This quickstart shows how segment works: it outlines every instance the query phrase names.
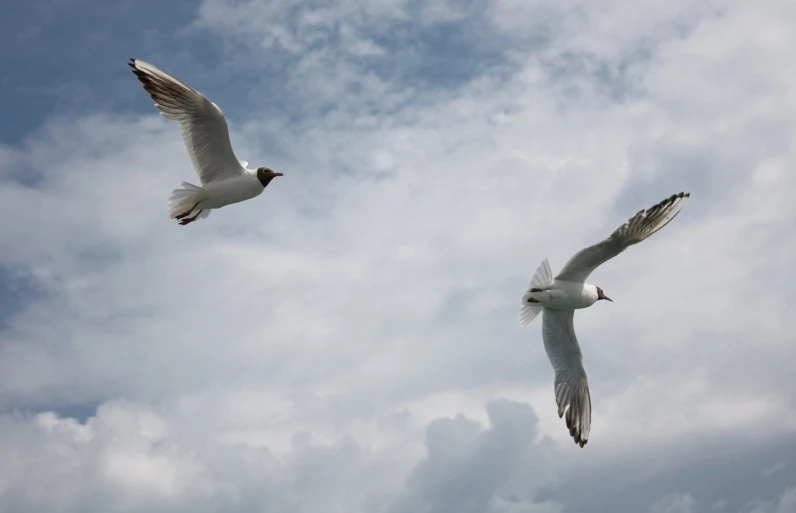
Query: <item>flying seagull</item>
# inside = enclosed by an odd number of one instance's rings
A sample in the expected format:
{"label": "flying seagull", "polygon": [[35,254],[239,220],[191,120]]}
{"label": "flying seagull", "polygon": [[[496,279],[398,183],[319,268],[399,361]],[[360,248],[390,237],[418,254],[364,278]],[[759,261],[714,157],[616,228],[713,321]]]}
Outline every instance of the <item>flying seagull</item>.
{"label": "flying seagull", "polygon": [[555,372],[554,388],[559,418],[566,412],[566,424],[575,442],[582,448],[588,441],[591,421],[591,399],[586,375],[582,362],[582,356],[573,326],[574,310],[590,307],[599,300],[613,301],[605,295],[600,287],[584,282],[597,267],[621,253],[629,247],[646,239],[669,223],[680,211],[690,193],[675,194],[646,210],[642,210],[617,229],[605,240],[581,250],[570,259],[555,279],[546,258],[535,273],[523,297],[520,315],[520,325],[525,326],[544,310],[542,332],[545,349]]}
{"label": "flying seagull", "polygon": [[274,177],[284,175],[266,167],[247,169],[248,163],[237,159],[231,146],[227,123],[220,108],[197,91],[153,65],[137,59],[130,59],[129,65],[145,89],[155,101],[155,105],[166,119],[177,121],[185,144],[202,187],[185,182],[181,183],[183,188],[174,190],[169,201],[169,218],[178,220],[181,225],[186,225],[200,218],[206,218],[212,210],[253,198],[261,194]]}

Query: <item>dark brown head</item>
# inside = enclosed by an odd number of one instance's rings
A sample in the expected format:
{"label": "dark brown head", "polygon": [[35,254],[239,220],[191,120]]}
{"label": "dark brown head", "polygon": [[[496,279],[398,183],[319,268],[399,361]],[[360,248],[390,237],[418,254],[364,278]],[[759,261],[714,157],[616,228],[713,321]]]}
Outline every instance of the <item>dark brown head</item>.
{"label": "dark brown head", "polygon": [[271,169],[266,167],[262,167],[257,169],[257,178],[265,188],[275,176],[283,176],[282,173],[275,172]]}
{"label": "dark brown head", "polygon": [[597,300],[607,300],[613,302],[613,300],[606,296],[603,291],[600,287],[595,287],[597,288],[598,298]]}

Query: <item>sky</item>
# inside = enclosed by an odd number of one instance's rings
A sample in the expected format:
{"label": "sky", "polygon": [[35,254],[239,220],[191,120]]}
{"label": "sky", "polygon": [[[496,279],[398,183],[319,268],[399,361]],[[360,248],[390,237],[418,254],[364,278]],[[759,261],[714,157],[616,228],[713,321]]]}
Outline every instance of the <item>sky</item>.
{"label": "sky", "polygon": [[[791,513],[796,511],[796,325],[793,269],[796,265],[796,73],[791,64],[796,43],[796,3],[789,0],[679,0],[309,1],[203,0],[199,2],[38,0],[0,6],[0,231],[0,511],[19,513],[155,512],[362,513]],[[593,419],[588,446],[577,448],[556,412],[552,369],[543,349],[540,321],[519,327],[519,301],[535,269],[547,257],[555,273],[581,247],[599,241],[635,213],[681,190],[692,198],[668,227],[601,267],[589,279],[614,300],[577,312],[575,323],[591,388]],[[262,195],[183,228],[167,218],[169,191],[196,178],[176,126],[162,118],[125,63],[131,56],[153,63],[199,90],[224,109],[237,158],[284,173]]]}

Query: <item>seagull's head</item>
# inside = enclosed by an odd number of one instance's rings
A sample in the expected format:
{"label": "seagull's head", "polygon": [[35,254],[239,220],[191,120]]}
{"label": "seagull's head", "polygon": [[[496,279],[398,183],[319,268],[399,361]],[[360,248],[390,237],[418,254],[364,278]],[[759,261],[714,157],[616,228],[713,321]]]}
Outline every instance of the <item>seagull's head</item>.
{"label": "seagull's head", "polygon": [[597,289],[598,299],[596,300],[607,300],[613,302],[613,300],[606,296],[603,291],[600,287],[596,287]]}
{"label": "seagull's head", "polygon": [[267,167],[261,167],[257,169],[257,178],[265,188],[274,177],[281,176],[284,174],[276,172],[271,169]]}

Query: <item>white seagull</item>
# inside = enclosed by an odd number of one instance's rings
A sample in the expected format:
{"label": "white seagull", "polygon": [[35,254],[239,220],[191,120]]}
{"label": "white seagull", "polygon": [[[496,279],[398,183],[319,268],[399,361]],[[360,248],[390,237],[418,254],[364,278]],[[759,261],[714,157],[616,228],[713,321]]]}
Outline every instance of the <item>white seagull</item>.
{"label": "white seagull", "polygon": [[585,283],[589,275],[600,265],[619,254],[629,247],[646,239],[669,223],[680,211],[690,193],[679,192],[646,210],[642,210],[617,229],[605,240],[581,250],[570,259],[559,274],[554,278],[549,264],[546,258],[535,273],[523,298],[519,324],[525,326],[544,310],[542,327],[544,346],[555,372],[554,388],[559,418],[566,412],[566,424],[575,442],[582,448],[588,441],[591,419],[591,402],[587,378],[582,362],[582,356],[573,326],[574,310],[588,307],[602,299],[611,301],[598,286]]}
{"label": "white seagull", "polygon": [[174,190],[169,201],[169,218],[179,220],[181,225],[186,225],[200,218],[206,218],[212,210],[259,196],[274,177],[284,175],[265,167],[247,169],[248,162],[237,159],[231,146],[227,123],[220,108],[197,91],[153,65],[137,59],[130,59],[129,65],[146,90],[155,101],[155,105],[166,119],[177,121],[185,144],[202,186],[197,186],[186,182],[182,183],[183,188]]}

